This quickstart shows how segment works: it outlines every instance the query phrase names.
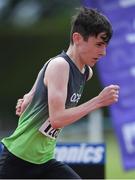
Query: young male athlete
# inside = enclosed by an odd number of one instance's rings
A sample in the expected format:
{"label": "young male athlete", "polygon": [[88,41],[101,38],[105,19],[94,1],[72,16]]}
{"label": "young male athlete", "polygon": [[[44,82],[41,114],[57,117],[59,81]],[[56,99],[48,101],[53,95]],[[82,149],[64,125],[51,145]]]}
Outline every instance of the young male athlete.
{"label": "young male athlete", "polygon": [[0,162],[0,178],[27,178],[62,179],[79,179],[80,177],[68,166],[61,162],[58,162],[54,157],[54,153],[57,137],[63,127],[73,123],[89,113],[97,109],[111,104],[118,101],[119,86],[115,85],[111,85],[103,89],[100,94],[87,102],[80,105],[76,106],[82,94],[85,83],[91,75],[92,71],[91,67],[93,67],[100,58],[106,54],[106,48],[112,35],[112,28],[108,19],[96,10],[87,8],[80,8],[80,9],[74,18],[72,23],[70,45],[66,52],[63,51],[62,53],[51,59],[45,64],[39,73],[32,89],[24,98],[19,100],[16,109],[16,114],[20,116],[17,128],[11,136],[3,139],[2,142],[4,146],[4,150]]}

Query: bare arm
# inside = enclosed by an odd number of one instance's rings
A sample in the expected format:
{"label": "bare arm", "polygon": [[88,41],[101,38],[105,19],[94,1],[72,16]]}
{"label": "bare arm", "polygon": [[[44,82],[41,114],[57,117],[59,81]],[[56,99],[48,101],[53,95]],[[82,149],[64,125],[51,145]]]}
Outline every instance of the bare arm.
{"label": "bare arm", "polygon": [[69,66],[67,62],[65,61],[61,61],[60,58],[58,59],[53,60],[55,61],[50,62],[46,71],[46,75],[44,81],[47,86],[48,90],[48,94],[49,112],[49,119],[53,128],[61,128],[68,125],[73,123],[78,120],[82,117],[90,112],[102,107],[107,106],[117,101],[118,99],[118,91],[119,87],[116,85],[111,85],[103,89],[103,90],[99,95],[85,103],[73,108],[65,109],[65,105],[67,96],[67,91],[69,72]]}

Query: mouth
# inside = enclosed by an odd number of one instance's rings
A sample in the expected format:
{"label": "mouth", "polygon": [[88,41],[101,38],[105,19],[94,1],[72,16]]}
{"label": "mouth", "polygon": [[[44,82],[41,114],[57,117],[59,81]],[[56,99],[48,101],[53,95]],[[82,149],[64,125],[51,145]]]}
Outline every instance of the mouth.
{"label": "mouth", "polygon": [[96,61],[100,58],[92,58]]}
{"label": "mouth", "polygon": [[93,60],[97,62],[99,59],[100,58],[93,58]]}

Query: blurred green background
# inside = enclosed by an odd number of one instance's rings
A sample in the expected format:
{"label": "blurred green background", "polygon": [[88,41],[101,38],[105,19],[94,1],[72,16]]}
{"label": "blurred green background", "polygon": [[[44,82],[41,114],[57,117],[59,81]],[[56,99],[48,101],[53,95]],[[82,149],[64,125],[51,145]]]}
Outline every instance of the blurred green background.
{"label": "blurred green background", "polygon": [[[59,0],[44,0],[38,1],[26,0],[11,0],[7,1],[1,0],[0,3],[0,24],[0,80],[1,83],[0,88],[0,138],[11,133],[15,128],[17,124],[18,118],[15,114],[15,108],[17,99],[21,97],[29,91],[34,82],[38,72],[46,61],[50,58],[58,54],[63,50],[68,48],[69,42],[70,28],[70,24],[71,16],[75,13],[75,8],[81,6],[81,1],[77,0],[71,0],[67,1]],[[107,108],[102,109],[103,117],[103,122],[104,140],[106,144],[107,148],[106,179],[134,179],[135,175],[135,172],[125,172],[122,167],[122,164],[119,149],[117,142],[111,123],[111,118]],[[95,96],[99,93],[102,88],[101,84],[98,77],[98,73],[95,66],[94,71],[94,75],[92,79],[86,85],[80,104]],[[27,9],[29,7],[38,7],[34,15],[34,12]],[[83,138],[83,133],[79,133],[80,135],[79,139]],[[27,8],[23,11],[19,11],[19,8],[23,8]],[[75,140],[75,137],[72,137],[72,140]],[[77,126],[80,126],[79,122]],[[86,119],[87,122],[87,116]]]}

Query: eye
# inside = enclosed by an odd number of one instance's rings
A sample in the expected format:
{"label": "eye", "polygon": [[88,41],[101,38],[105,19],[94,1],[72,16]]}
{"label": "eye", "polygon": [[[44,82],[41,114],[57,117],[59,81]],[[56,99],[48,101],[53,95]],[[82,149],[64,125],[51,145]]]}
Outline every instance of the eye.
{"label": "eye", "polygon": [[97,43],[96,45],[97,47],[101,47],[103,45],[101,43]]}

